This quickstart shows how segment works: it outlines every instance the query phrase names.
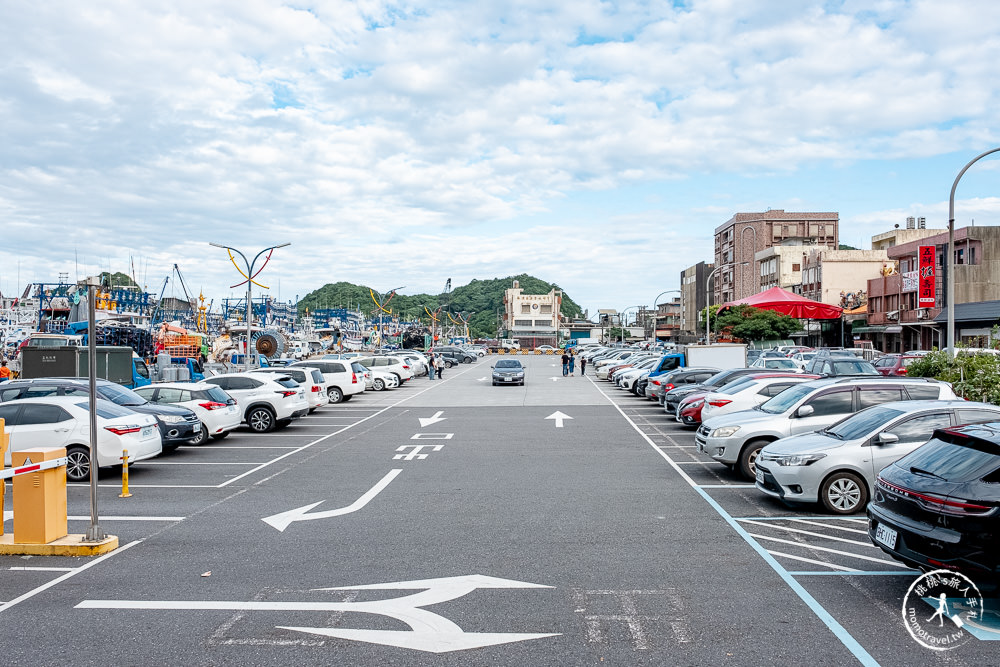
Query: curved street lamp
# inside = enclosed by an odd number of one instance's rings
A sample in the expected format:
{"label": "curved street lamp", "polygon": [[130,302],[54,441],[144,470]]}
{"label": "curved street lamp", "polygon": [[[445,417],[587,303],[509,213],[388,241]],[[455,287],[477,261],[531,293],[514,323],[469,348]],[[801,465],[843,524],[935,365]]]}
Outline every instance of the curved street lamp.
{"label": "curved street lamp", "polygon": [[949,233],[947,267],[946,301],[948,306],[947,327],[947,341],[950,357],[955,358],[955,312],[954,293],[955,287],[954,264],[954,225],[955,221],[954,204],[956,188],[962,176],[975,162],[990,154],[1000,151],[1000,147],[982,153],[966,164],[957,176],[950,191],[949,204],[949,221],[948,225]]}
{"label": "curved street lamp", "polygon": [[634,308],[638,311],[642,309],[642,306],[629,306],[621,311],[620,316],[620,323],[622,334],[622,343],[624,346],[625,338],[625,319],[624,314],[629,310]]}
{"label": "curved street lamp", "polygon": [[[246,316],[247,336],[245,355],[245,370],[249,373],[251,350],[252,292],[252,285],[256,284],[264,289],[268,288],[254,280],[269,262],[271,254],[275,249],[291,245],[288,242],[265,248],[258,253],[251,262],[239,249],[210,241],[209,245],[229,250],[229,257],[238,270],[245,279],[244,283],[238,283],[230,287],[232,289],[245,283],[247,287]],[[245,274],[235,262],[232,252],[237,253],[243,260],[247,269]],[[255,262],[266,252],[269,254],[260,268],[254,273]]]}
{"label": "curved street lamp", "polygon": [[[683,294],[682,290],[678,289],[674,289],[672,290],[666,290],[662,292],[655,297],[653,301],[654,309],[657,308],[658,304],[659,298],[666,294],[671,293],[680,293],[683,300]],[[654,344],[656,341],[656,330],[655,323],[656,319],[654,315],[654,325],[653,334]]]}

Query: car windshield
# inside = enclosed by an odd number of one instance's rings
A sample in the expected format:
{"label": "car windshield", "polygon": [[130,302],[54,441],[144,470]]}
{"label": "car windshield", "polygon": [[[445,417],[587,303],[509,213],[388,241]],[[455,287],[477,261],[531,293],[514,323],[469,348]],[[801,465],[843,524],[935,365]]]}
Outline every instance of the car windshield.
{"label": "car windshield", "polygon": [[861,411],[844,419],[823,431],[826,434],[841,440],[854,440],[865,436],[877,428],[886,424],[903,414],[904,410],[879,406],[875,406]]}
{"label": "car windshield", "polygon": [[773,359],[766,359],[764,363],[768,369],[797,369],[798,367],[796,363],[790,359],[782,358],[780,359],[777,358]]}
{"label": "car windshield", "polygon": [[878,371],[872,366],[870,362],[859,360],[852,361],[848,360],[835,359],[830,362],[834,369],[836,375],[853,375],[857,374],[864,375],[877,375]]}
{"label": "car windshield", "polygon": [[744,376],[716,390],[716,393],[731,395],[738,393],[747,388],[755,381],[751,376]]}
{"label": "car windshield", "polygon": [[501,369],[505,368],[510,369],[521,369],[521,362],[514,360],[502,360],[497,362],[496,368]]}
{"label": "car windshield", "polygon": [[124,406],[132,406],[145,405],[148,401],[138,394],[131,390],[119,385],[109,383],[100,385],[98,389],[101,397],[111,401],[116,404]]}
{"label": "car windshield", "polygon": [[770,414],[779,414],[785,412],[803,398],[814,390],[814,388],[806,385],[799,385],[801,386],[792,387],[773,397],[759,406],[759,409]]}

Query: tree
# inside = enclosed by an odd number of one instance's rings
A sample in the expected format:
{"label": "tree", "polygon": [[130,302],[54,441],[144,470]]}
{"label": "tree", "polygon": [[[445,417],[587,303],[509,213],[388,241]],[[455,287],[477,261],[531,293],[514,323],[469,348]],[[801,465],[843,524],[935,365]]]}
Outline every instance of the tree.
{"label": "tree", "polygon": [[747,341],[754,341],[780,339],[787,338],[789,334],[801,329],[801,323],[796,319],[772,310],[761,309],[746,305],[738,305],[728,309],[720,315],[712,318],[712,328],[714,332],[727,331],[734,337]]}

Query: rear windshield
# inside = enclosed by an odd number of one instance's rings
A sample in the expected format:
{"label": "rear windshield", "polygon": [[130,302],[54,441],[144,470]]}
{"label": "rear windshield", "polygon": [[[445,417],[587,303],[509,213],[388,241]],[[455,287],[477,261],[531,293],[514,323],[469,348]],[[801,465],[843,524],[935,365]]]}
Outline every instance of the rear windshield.
{"label": "rear windshield", "polygon": [[312,379],[314,383],[318,384],[322,384],[325,380],[325,378],[322,372],[314,369],[312,372]]}
{"label": "rear windshield", "polygon": [[952,442],[935,438],[926,444],[900,459],[896,464],[907,470],[914,469],[928,471],[948,481],[961,483],[976,480],[1000,468],[1000,448],[993,444],[971,439],[957,438]]}
{"label": "rear windshield", "polygon": [[275,378],[275,381],[282,386],[288,388],[295,388],[300,387],[298,383],[290,377],[284,376],[286,377]]}
{"label": "rear windshield", "polygon": [[231,398],[224,390],[216,386],[200,392],[206,398],[219,403],[227,403]]}
{"label": "rear windshield", "polygon": [[744,376],[718,389],[717,393],[732,395],[738,393],[746,388],[756,381],[750,376]]}
{"label": "rear windshield", "polygon": [[352,362],[351,366],[353,371],[363,373],[368,370],[361,364],[357,362]]}

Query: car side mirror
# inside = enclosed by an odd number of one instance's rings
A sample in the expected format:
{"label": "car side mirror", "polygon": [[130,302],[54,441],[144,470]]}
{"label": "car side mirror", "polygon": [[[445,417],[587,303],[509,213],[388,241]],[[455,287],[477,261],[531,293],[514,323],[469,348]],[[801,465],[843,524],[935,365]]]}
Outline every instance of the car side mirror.
{"label": "car side mirror", "polygon": [[883,445],[897,443],[899,440],[899,436],[893,433],[883,432],[877,436],[876,440],[877,444]]}
{"label": "car side mirror", "polygon": [[801,418],[810,416],[816,411],[812,405],[802,405],[796,412],[796,416]]}
{"label": "car side mirror", "polygon": [[491,365],[490,369],[491,367],[491,369],[495,369],[495,365]]}

